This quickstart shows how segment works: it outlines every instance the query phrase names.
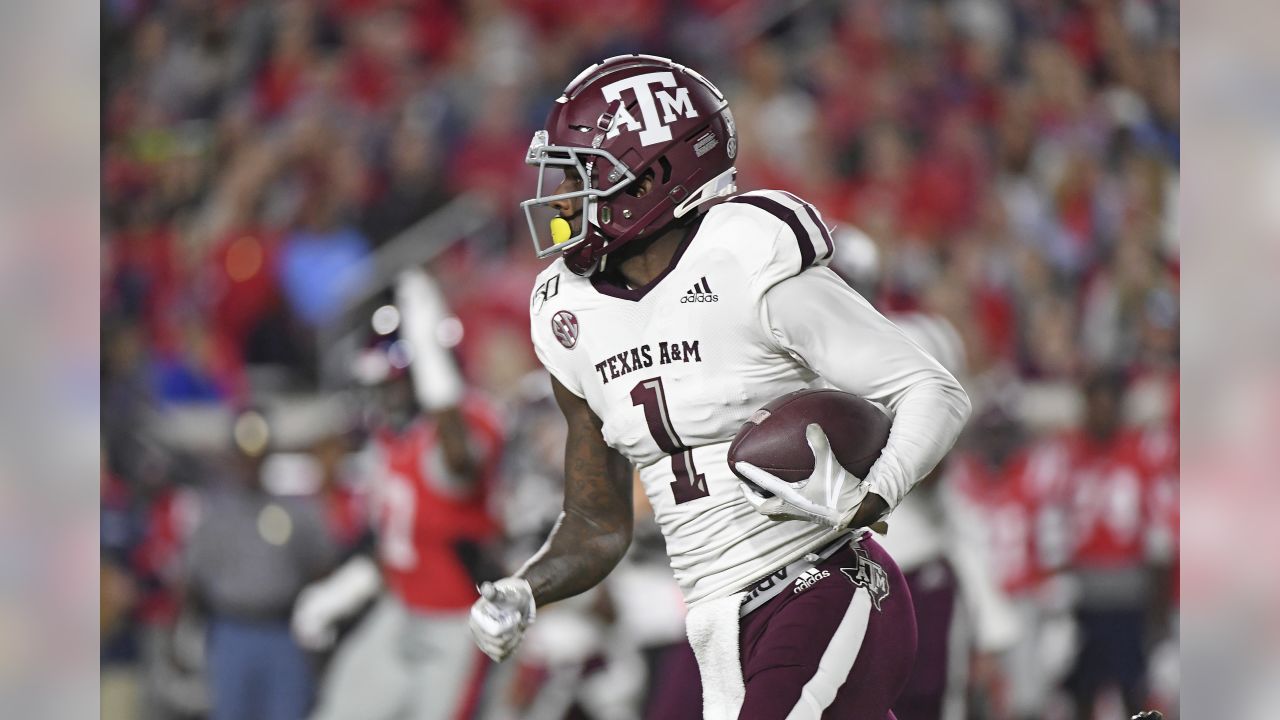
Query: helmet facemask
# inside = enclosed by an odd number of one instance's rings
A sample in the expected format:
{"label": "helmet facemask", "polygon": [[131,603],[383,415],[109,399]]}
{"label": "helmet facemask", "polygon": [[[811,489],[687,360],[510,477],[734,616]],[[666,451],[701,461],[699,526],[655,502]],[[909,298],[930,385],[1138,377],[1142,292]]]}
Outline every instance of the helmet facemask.
{"label": "helmet facemask", "polygon": [[[593,234],[600,243],[608,240],[600,230],[599,205],[598,199],[612,197],[636,179],[636,174],[607,150],[549,144],[547,130],[540,130],[535,133],[526,157],[526,164],[539,166],[535,196],[521,203],[538,258],[544,258],[582,246]],[[565,200],[581,200],[579,211],[582,219],[578,232],[558,243],[551,236],[549,225],[551,219],[560,215],[550,204]],[[549,171],[562,170],[567,174],[576,173],[581,182],[581,189],[544,196]],[[603,175],[608,187],[600,187],[596,179]]]}

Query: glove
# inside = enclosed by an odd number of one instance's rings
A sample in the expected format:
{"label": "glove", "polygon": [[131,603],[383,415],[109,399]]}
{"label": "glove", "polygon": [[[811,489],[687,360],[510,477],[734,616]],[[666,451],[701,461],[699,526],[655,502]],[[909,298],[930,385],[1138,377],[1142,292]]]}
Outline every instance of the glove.
{"label": "glove", "polygon": [[479,648],[495,662],[501,662],[513,652],[520,642],[526,629],[535,619],[536,609],[531,587],[525,579],[517,577],[507,577],[493,583],[485,582],[478,588],[482,597],[474,603],[470,612],[469,626]]}
{"label": "glove", "polygon": [[381,585],[380,574],[372,559],[358,554],[326,578],[306,586],[298,595],[291,620],[292,634],[300,647],[313,651],[322,651],[332,645],[336,636],[335,625],[344,618],[352,614],[377,593]]}
{"label": "glove", "polygon": [[744,497],[757,511],[773,520],[801,520],[837,529],[843,529],[853,517],[860,503],[869,491],[869,484],[845,471],[831,450],[829,441],[819,424],[813,423],[806,427],[806,439],[815,459],[814,473],[808,478],[796,483],[789,483],[747,462],[737,462],[734,467],[738,473],[774,495],[769,498],[764,498],[744,483],[740,487]]}

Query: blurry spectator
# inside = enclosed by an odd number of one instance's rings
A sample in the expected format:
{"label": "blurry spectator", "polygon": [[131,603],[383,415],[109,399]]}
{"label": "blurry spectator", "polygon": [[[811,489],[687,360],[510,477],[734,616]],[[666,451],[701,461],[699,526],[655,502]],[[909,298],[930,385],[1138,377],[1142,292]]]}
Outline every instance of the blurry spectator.
{"label": "blurry spectator", "polygon": [[130,492],[119,477],[109,472],[104,451],[100,492],[101,500],[100,527],[101,567],[100,588],[100,622],[102,690],[102,706],[105,714],[121,717],[137,715],[139,690],[136,674],[129,672],[137,663],[136,636],[134,630],[137,588],[128,570],[128,556],[143,529]]}
{"label": "blurry spectator", "polygon": [[371,269],[368,260],[369,246],[363,234],[347,223],[335,180],[330,176],[328,168],[318,168],[309,174],[298,225],[285,234],[280,259],[280,281],[291,308],[303,321],[313,326],[321,326],[336,319],[353,293],[364,284]]}
{"label": "blurry spectator", "polygon": [[365,212],[363,223],[365,230],[375,247],[384,243],[446,202],[447,198],[441,180],[441,164],[436,140],[422,124],[422,119],[406,114],[401,120],[392,134],[387,153],[388,173],[380,195]]}
{"label": "blurry spectator", "polygon": [[250,363],[268,361],[271,355],[256,346],[256,335],[271,313],[277,310],[281,299],[276,279],[280,239],[276,233],[246,223],[235,227],[214,243],[205,262],[205,273],[201,280],[206,286],[213,331],[233,346],[235,353]]}
{"label": "blurry spectator", "polygon": [[743,54],[742,72],[744,84],[734,102],[742,151],[740,170],[742,176],[763,187],[792,186],[822,164],[813,154],[812,136],[818,110],[810,97],[789,82],[787,65],[780,49],[767,43],[756,43]]}
{"label": "blurry spectator", "polygon": [[[290,310],[308,326],[327,323],[360,273],[368,244],[379,245],[462,190],[478,190],[505,216],[523,195],[521,162],[542,82],[589,55],[640,42],[651,53],[696,37],[695,57],[734,44],[746,49],[739,64],[716,61],[739,108],[744,177],[782,177],[834,217],[848,216],[883,242],[888,308],[914,310],[948,267],[954,242],[989,241],[983,205],[994,187],[1009,237],[982,247],[978,264],[1028,250],[1037,257],[1016,267],[1046,275],[1047,282],[962,283],[959,300],[981,318],[983,338],[1005,346],[990,355],[996,365],[1022,346],[1025,372],[1033,376],[1069,376],[1078,362],[1064,347],[1080,346],[1090,361],[1131,362],[1133,330],[1144,321],[1133,301],[1133,234],[1161,255],[1152,286],[1162,287],[1178,252],[1170,223],[1177,179],[1177,61],[1168,2],[1096,6],[1010,5],[983,1],[821,4],[794,13],[753,3],[701,2],[671,10],[638,1],[611,8],[607,22],[593,5],[563,11],[544,3],[388,3],[347,0],[334,3],[230,4],[206,9],[183,5],[164,12],[110,7],[103,190],[107,216],[119,227],[104,249],[114,265],[107,301],[146,319],[178,297],[207,292],[203,284],[186,285],[174,258],[188,250],[214,264],[233,262],[236,277],[195,302],[216,307],[214,329],[248,357],[308,370],[307,330],[272,310],[261,276],[279,275]],[[1011,302],[1025,315],[1011,334],[1001,335],[999,306]],[[270,235],[275,225],[290,227],[277,271]],[[243,236],[261,240],[264,268],[254,275],[256,250]],[[190,230],[189,247],[176,252],[172,238]],[[354,219],[368,235],[367,242],[345,225]],[[524,235],[516,216],[513,237]]]}
{"label": "blurry spectator", "polygon": [[213,720],[238,720],[255,716],[289,720],[305,718],[314,694],[314,682],[309,661],[290,635],[289,619],[294,601],[304,584],[330,570],[335,559],[334,544],[320,508],[313,498],[270,496],[261,484],[261,461],[271,445],[269,426],[261,414],[250,410],[236,418],[234,430],[236,457],[226,468],[227,476],[216,478],[201,503],[201,519],[188,544],[186,555],[188,600],[208,618],[207,665]]}
{"label": "blurry spectator", "polygon": [[171,341],[158,348],[149,371],[154,387],[155,398],[160,403],[210,403],[235,401],[243,397],[246,390],[242,359],[222,337],[210,332],[203,319],[199,316],[182,318]]}
{"label": "blurry spectator", "polygon": [[103,471],[116,473],[122,481],[137,479],[142,475],[148,452],[148,446],[154,442],[144,431],[146,419],[154,404],[154,396],[146,360],[148,349],[140,326],[104,318],[102,338],[102,387],[101,391],[102,435],[105,446],[105,462],[110,464]]}
{"label": "blurry spectator", "polygon": [[182,283],[176,249],[176,230],[164,215],[158,194],[152,193],[128,200],[128,213],[106,247],[108,261],[103,265],[111,273],[104,281],[109,293],[104,306],[141,325],[153,340],[162,335],[166,308],[180,297]]}
{"label": "blurry spectator", "polygon": [[449,190],[454,193],[475,192],[489,200],[501,212],[514,207],[528,195],[531,185],[512,180],[531,177],[523,162],[532,134],[520,125],[522,96],[515,88],[501,87],[468,102],[484,103],[476,111],[475,122],[454,148],[448,170]]}
{"label": "blurry spectator", "polygon": [[283,113],[300,92],[306,72],[315,61],[318,50],[315,46],[317,37],[312,3],[294,1],[280,4],[274,8],[273,19],[275,23],[268,56],[262,64],[254,88],[258,111],[269,118]]}
{"label": "blurry spectator", "polygon": [[651,720],[674,719],[697,714],[702,701],[700,677],[694,653],[685,633],[685,608],[667,556],[663,537],[653,517],[652,507],[637,477],[634,487],[636,526],[630,551],[606,583],[616,610],[618,641],[637,648],[645,660],[646,678],[638,703],[643,717]]}
{"label": "blurry spectator", "polygon": [[[1144,340],[1156,340],[1155,336],[1144,337],[1144,325],[1151,320],[1167,329],[1173,325],[1177,309],[1153,304],[1161,301],[1159,291],[1166,291],[1150,222],[1133,222],[1122,232],[1107,263],[1102,266],[1086,289],[1082,333],[1089,362],[1095,365],[1128,366],[1138,362]],[[1170,349],[1166,340],[1165,355]]]}
{"label": "blurry spectator", "polygon": [[144,706],[143,717],[156,720],[186,718],[207,712],[209,705],[208,690],[199,663],[188,666],[174,649],[173,637],[179,632],[180,591],[183,581],[183,560],[189,538],[199,520],[199,500],[196,490],[179,484],[147,488],[144,535],[131,556],[131,569],[139,585],[138,619]]}

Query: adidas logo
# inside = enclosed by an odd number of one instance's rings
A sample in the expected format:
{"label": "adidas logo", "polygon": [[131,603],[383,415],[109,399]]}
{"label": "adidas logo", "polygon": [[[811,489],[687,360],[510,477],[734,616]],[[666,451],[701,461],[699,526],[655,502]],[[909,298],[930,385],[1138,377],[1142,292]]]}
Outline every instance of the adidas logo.
{"label": "adidas logo", "polygon": [[710,302],[718,302],[718,295],[712,294],[707,278],[703,276],[698,283],[697,283],[682,296],[680,300],[681,303]]}
{"label": "adidas logo", "polygon": [[796,578],[793,594],[797,594],[808,589],[822,579],[830,576],[830,572],[826,570],[821,570],[815,567],[807,570]]}

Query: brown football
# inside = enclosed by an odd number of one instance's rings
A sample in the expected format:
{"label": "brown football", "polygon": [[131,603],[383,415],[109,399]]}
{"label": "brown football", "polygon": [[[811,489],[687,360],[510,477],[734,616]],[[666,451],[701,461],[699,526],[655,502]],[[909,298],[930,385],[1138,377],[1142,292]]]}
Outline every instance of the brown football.
{"label": "brown football", "polygon": [[890,419],[878,406],[855,395],[834,389],[808,389],[794,392],[778,397],[753,414],[738,430],[728,450],[728,461],[735,474],[750,487],[766,497],[772,495],[736,472],[735,466],[738,461],[748,462],[788,482],[798,482],[810,477],[814,468],[814,458],[805,436],[807,425],[818,423],[829,439],[835,456],[847,471],[862,479],[879,456],[889,436]]}

